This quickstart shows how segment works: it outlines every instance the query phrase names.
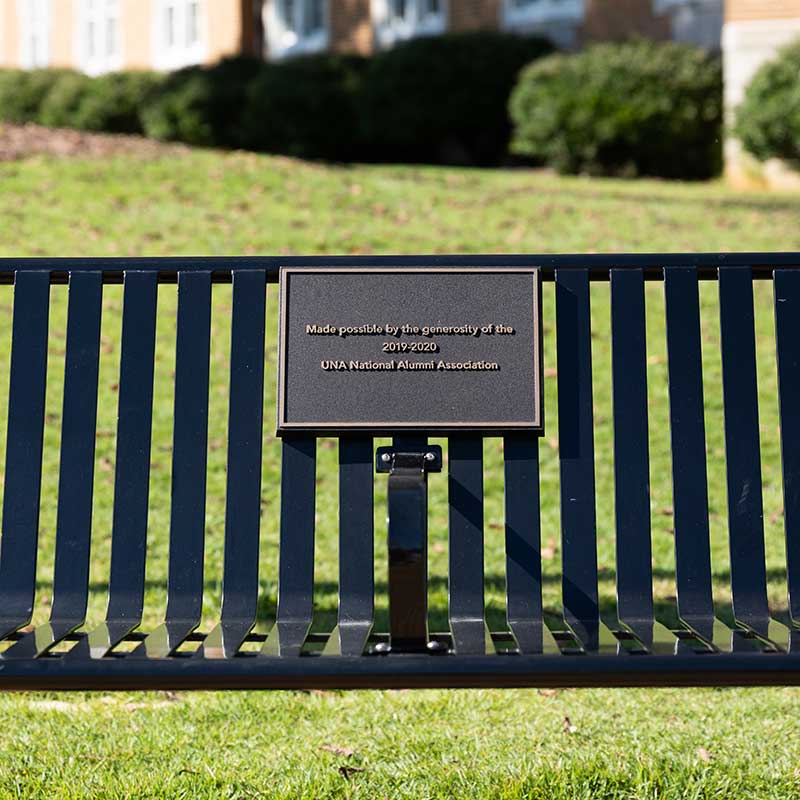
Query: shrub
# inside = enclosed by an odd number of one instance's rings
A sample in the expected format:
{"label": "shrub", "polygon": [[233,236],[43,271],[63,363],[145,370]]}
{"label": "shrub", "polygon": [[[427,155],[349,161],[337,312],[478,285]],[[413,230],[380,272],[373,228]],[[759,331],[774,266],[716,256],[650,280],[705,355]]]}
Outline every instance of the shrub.
{"label": "shrub", "polygon": [[142,112],[142,121],[146,135],[160,140],[181,141],[191,145],[236,147],[242,144],[241,118],[247,86],[265,66],[257,58],[229,58],[211,67],[191,67],[180,70],[168,76]]}
{"label": "shrub", "polygon": [[163,80],[162,76],[156,73],[137,71],[105,74],[92,80],[76,110],[73,120],[74,127],[85,130],[117,133],[140,134],[144,132],[140,114],[154,95]]}
{"label": "shrub", "polygon": [[508,98],[520,70],[528,63],[553,49],[545,39],[494,32],[475,32],[414,39],[373,56],[365,75],[361,103],[364,131],[373,148],[372,156],[381,160],[484,164],[496,163],[506,157],[510,128],[507,110]]}
{"label": "shrub", "polygon": [[92,79],[85,75],[75,72],[66,72],[55,78],[50,89],[44,97],[40,105],[35,121],[43,125],[51,127],[77,127],[75,123],[78,109],[89,92]]}
{"label": "shrub", "polygon": [[0,70],[0,120],[15,123],[23,123],[37,120],[41,106],[46,96],[61,77],[76,74],[66,70],[37,69],[39,70]]}
{"label": "shrub", "polygon": [[776,59],[763,65],[757,72],[746,90],[744,99],[736,114],[735,132],[745,148],[761,160],[775,157],[795,162],[800,161],[800,40],[781,50]]}
{"label": "shrub", "polygon": [[636,41],[623,44],[600,44],[576,54],[555,54],[525,69],[511,97],[510,110],[515,127],[511,151],[547,163],[561,172],[653,176],[700,179],[715,175],[721,167],[722,82],[720,61],[695,48],[679,44]]}
{"label": "shrub", "polygon": [[361,57],[330,54],[321,54],[290,59],[269,65],[259,73],[247,91],[246,110],[243,119],[244,145],[251,149],[300,157],[345,161],[355,158],[361,152],[356,99],[365,62]]}

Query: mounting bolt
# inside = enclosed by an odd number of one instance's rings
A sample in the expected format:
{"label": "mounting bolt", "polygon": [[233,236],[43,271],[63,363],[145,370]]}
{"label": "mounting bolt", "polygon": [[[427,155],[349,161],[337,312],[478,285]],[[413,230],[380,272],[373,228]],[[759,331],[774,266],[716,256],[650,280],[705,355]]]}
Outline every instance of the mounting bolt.
{"label": "mounting bolt", "polygon": [[389,453],[383,453],[381,457],[382,462],[387,463],[391,462],[391,457]]}
{"label": "mounting bolt", "polygon": [[432,452],[426,452],[424,457],[426,461],[431,462],[435,461],[436,459],[436,455]]}

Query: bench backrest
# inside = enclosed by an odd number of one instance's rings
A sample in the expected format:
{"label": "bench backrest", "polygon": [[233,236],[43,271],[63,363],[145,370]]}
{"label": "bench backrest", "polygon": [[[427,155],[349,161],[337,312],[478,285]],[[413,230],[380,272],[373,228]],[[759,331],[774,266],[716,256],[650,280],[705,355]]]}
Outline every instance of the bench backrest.
{"label": "bench backrest", "polygon": [[[566,622],[587,649],[597,648],[599,618],[594,432],[598,424],[613,426],[617,609],[619,618],[632,626],[654,619],[652,557],[645,282],[663,282],[668,368],[677,606],[683,620],[713,620],[713,606],[699,281],[718,281],[732,599],[735,618],[766,634],[770,620],[765,556],[753,280],[774,280],[775,339],[777,348],[789,607],[793,620],[800,618],[800,271],[800,255],[564,257],[323,258],[0,260],[0,279],[15,284],[0,559],[0,626],[7,631],[27,624],[34,610],[48,348],[48,307],[52,285],[69,283],[52,619],[85,619],[88,597],[95,455],[97,388],[104,283],[124,282],[108,620],[136,621],[142,617],[145,585],[158,284],[178,282],[167,619],[198,621],[202,612],[212,290],[215,283],[232,282],[229,411],[222,618],[248,625],[255,620],[258,608],[262,441],[274,433],[274,419],[263,419],[266,285],[276,280],[279,266],[428,264],[540,266],[546,286],[555,282],[555,319],[545,319],[545,336],[557,341],[557,408],[546,407],[546,439],[558,438],[563,609]],[[282,440],[277,624],[281,654],[299,653],[314,613],[316,438],[295,434]],[[507,613],[513,634],[531,652],[542,648],[542,569],[539,497],[539,439],[512,433],[503,439]],[[353,436],[339,440],[339,619],[342,653],[360,653],[374,616],[373,527],[376,444],[371,436]],[[451,436],[446,445],[449,498],[449,610],[457,651],[474,648],[475,629],[457,623],[484,619],[483,437],[478,432]],[[613,419],[599,423],[594,418],[590,282],[610,282]]]}

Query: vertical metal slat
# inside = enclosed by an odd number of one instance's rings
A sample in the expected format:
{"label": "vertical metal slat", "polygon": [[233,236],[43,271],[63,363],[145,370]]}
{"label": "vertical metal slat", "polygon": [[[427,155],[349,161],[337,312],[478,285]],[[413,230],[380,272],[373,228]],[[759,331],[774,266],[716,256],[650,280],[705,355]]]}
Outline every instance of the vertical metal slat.
{"label": "vertical metal slat", "polygon": [[99,354],[102,298],[102,274],[98,272],[79,272],[70,275],[61,441],[61,446],[53,600],[50,621],[24,637],[4,653],[4,658],[32,658],[43,654],[84,621],[87,607],[91,534]]}
{"label": "vertical metal slat", "polygon": [[616,516],[617,608],[619,618],[652,652],[673,651],[678,640],[655,621],[653,603],[649,468],[646,329],[643,270],[612,269],[610,274],[614,437],[615,501]]}
{"label": "vertical metal slat", "polygon": [[536,437],[523,434],[507,434],[504,440],[505,516],[506,575],[508,623],[521,654],[530,654],[559,651],[543,620],[542,591],[542,573],[539,485],[538,441]]}
{"label": "vertical metal slat", "polygon": [[117,431],[116,463],[110,573],[109,602],[105,623],[93,630],[66,655],[71,658],[102,657],[140,623],[143,607],[149,487],[158,275],[154,272],[127,271],[124,277],[122,332]]}
{"label": "vertical metal slat", "polygon": [[719,270],[720,316],[727,474],[732,597],[735,619],[763,635],[768,636],[769,616],[766,588],[766,567],[763,525],[763,511],[755,343],[755,328],[751,269],[743,268]]}
{"label": "vertical metal slat", "polygon": [[449,614],[455,652],[461,654],[479,654],[487,652],[487,635],[484,612],[483,472],[482,437],[475,435],[449,437],[448,453],[449,537]]}
{"label": "vertical metal slat", "polygon": [[232,657],[255,623],[257,611],[262,443],[266,282],[266,272],[234,272],[231,346],[224,571],[221,622],[208,635],[197,654],[206,657]]}
{"label": "vertical metal slat", "polygon": [[591,329],[588,269],[564,270],[556,270],[556,304],[558,383],[559,445],[561,485],[562,556],[563,560],[562,590],[565,620],[586,650],[595,651],[600,647],[596,530],[591,345]]}
{"label": "vertical metal slat", "polygon": [[680,619],[707,641],[713,641],[715,623],[712,597],[708,508],[708,499],[698,278],[695,267],[665,269],[665,297],[671,433],[677,596]]}
{"label": "vertical metal slat", "polygon": [[282,441],[281,504],[278,603],[276,623],[263,649],[263,653],[285,656],[299,656],[313,619],[316,439],[309,436],[285,436]]}
{"label": "vertical metal slat", "polygon": [[32,615],[35,592],[47,362],[50,272],[17,272],[15,278],[13,322],[2,531],[0,539],[0,639],[28,623]]}
{"label": "vertical metal slat", "polygon": [[211,272],[198,271],[178,273],[178,301],[174,411],[170,540],[167,609],[165,623],[157,628],[131,655],[158,658],[169,656],[199,623],[202,609],[205,524],[211,306]]}
{"label": "vertical metal slat", "polygon": [[790,616],[796,625],[800,625],[800,271],[776,270],[774,276],[775,314],[780,416],[780,425],[784,502],[784,517]]}
{"label": "vertical metal slat", "polygon": [[339,603],[337,628],[331,638],[332,651],[344,655],[361,655],[365,649],[374,621],[374,454],[372,437],[340,438],[339,452]]}

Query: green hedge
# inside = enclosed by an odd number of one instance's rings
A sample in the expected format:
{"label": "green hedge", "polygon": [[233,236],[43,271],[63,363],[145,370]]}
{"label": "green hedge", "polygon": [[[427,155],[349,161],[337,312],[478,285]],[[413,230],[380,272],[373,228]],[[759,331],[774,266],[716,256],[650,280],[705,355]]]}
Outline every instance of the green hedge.
{"label": "green hedge", "polygon": [[64,127],[81,128],[77,123],[79,108],[92,88],[93,82],[91,78],[83,74],[75,72],[66,72],[55,79],[50,89],[43,98],[36,117],[36,122],[49,127]]}
{"label": "green hedge", "polygon": [[163,79],[158,73],[140,72],[115,73],[93,78],[70,70],[35,70],[30,72],[10,70],[0,72],[0,121],[19,123],[32,122],[52,127],[66,127],[84,130],[118,133],[144,133],[140,115],[154,96]]}
{"label": "green hedge", "polygon": [[142,118],[142,112],[157,94],[164,79],[161,74],[141,71],[132,71],[121,73],[112,73],[92,79],[90,90],[86,92],[76,112],[74,127],[86,130],[136,134],[144,133]]}
{"label": "green hedge", "polygon": [[102,131],[142,133],[154,138],[204,146],[239,147],[312,159],[485,164],[503,163],[509,158],[510,114],[514,124],[511,152],[571,172],[701,178],[717,173],[721,158],[721,75],[719,61],[687,46],[645,42],[599,45],[577,54],[548,54],[552,48],[544,39],[481,31],[412,40],[369,58],[324,54],[268,63],[248,58],[227,59],[211,67],[192,67],[167,75],[139,72],[111,74],[95,78],[64,70],[0,71],[0,119]]}
{"label": "green hedge", "polygon": [[303,158],[318,158],[341,161],[364,159],[356,99],[360,90],[366,60],[357,56],[331,55],[326,54],[293,59],[271,64],[261,70],[248,88],[242,122],[244,146],[254,150],[277,153]]}
{"label": "green hedge", "polygon": [[794,162],[800,161],[800,40],[781,50],[776,59],[763,65],[758,71],[746,90],[744,100],[737,110],[735,132],[747,150],[762,160],[774,157]]}
{"label": "green hedge", "polygon": [[365,138],[371,145],[372,157],[381,160],[484,164],[498,163],[506,157],[511,129],[507,109],[508,98],[522,67],[554,49],[548,41],[538,37],[524,37],[498,32],[475,32],[414,39],[373,56],[366,72],[359,100]]}
{"label": "green hedge", "polygon": [[527,67],[511,97],[510,110],[515,127],[511,148],[513,152],[545,163],[562,172],[621,175],[649,175],[673,178],[703,179],[717,174],[721,167],[722,111],[722,78],[720,61],[696,48],[672,43],[660,44],[643,40],[622,44],[600,44],[574,54],[556,54]]}
{"label": "green hedge", "polygon": [[66,70],[41,69],[27,71],[13,70],[0,70],[0,121],[19,123],[39,121],[40,109],[45,98],[61,77],[77,74]]}
{"label": "green hedge", "polygon": [[242,57],[226,59],[210,67],[190,67],[175,72],[168,76],[141,112],[146,136],[165,141],[178,141],[199,146],[239,147],[244,143],[241,122],[248,86],[265,67],[264,63],[255,59]]}

